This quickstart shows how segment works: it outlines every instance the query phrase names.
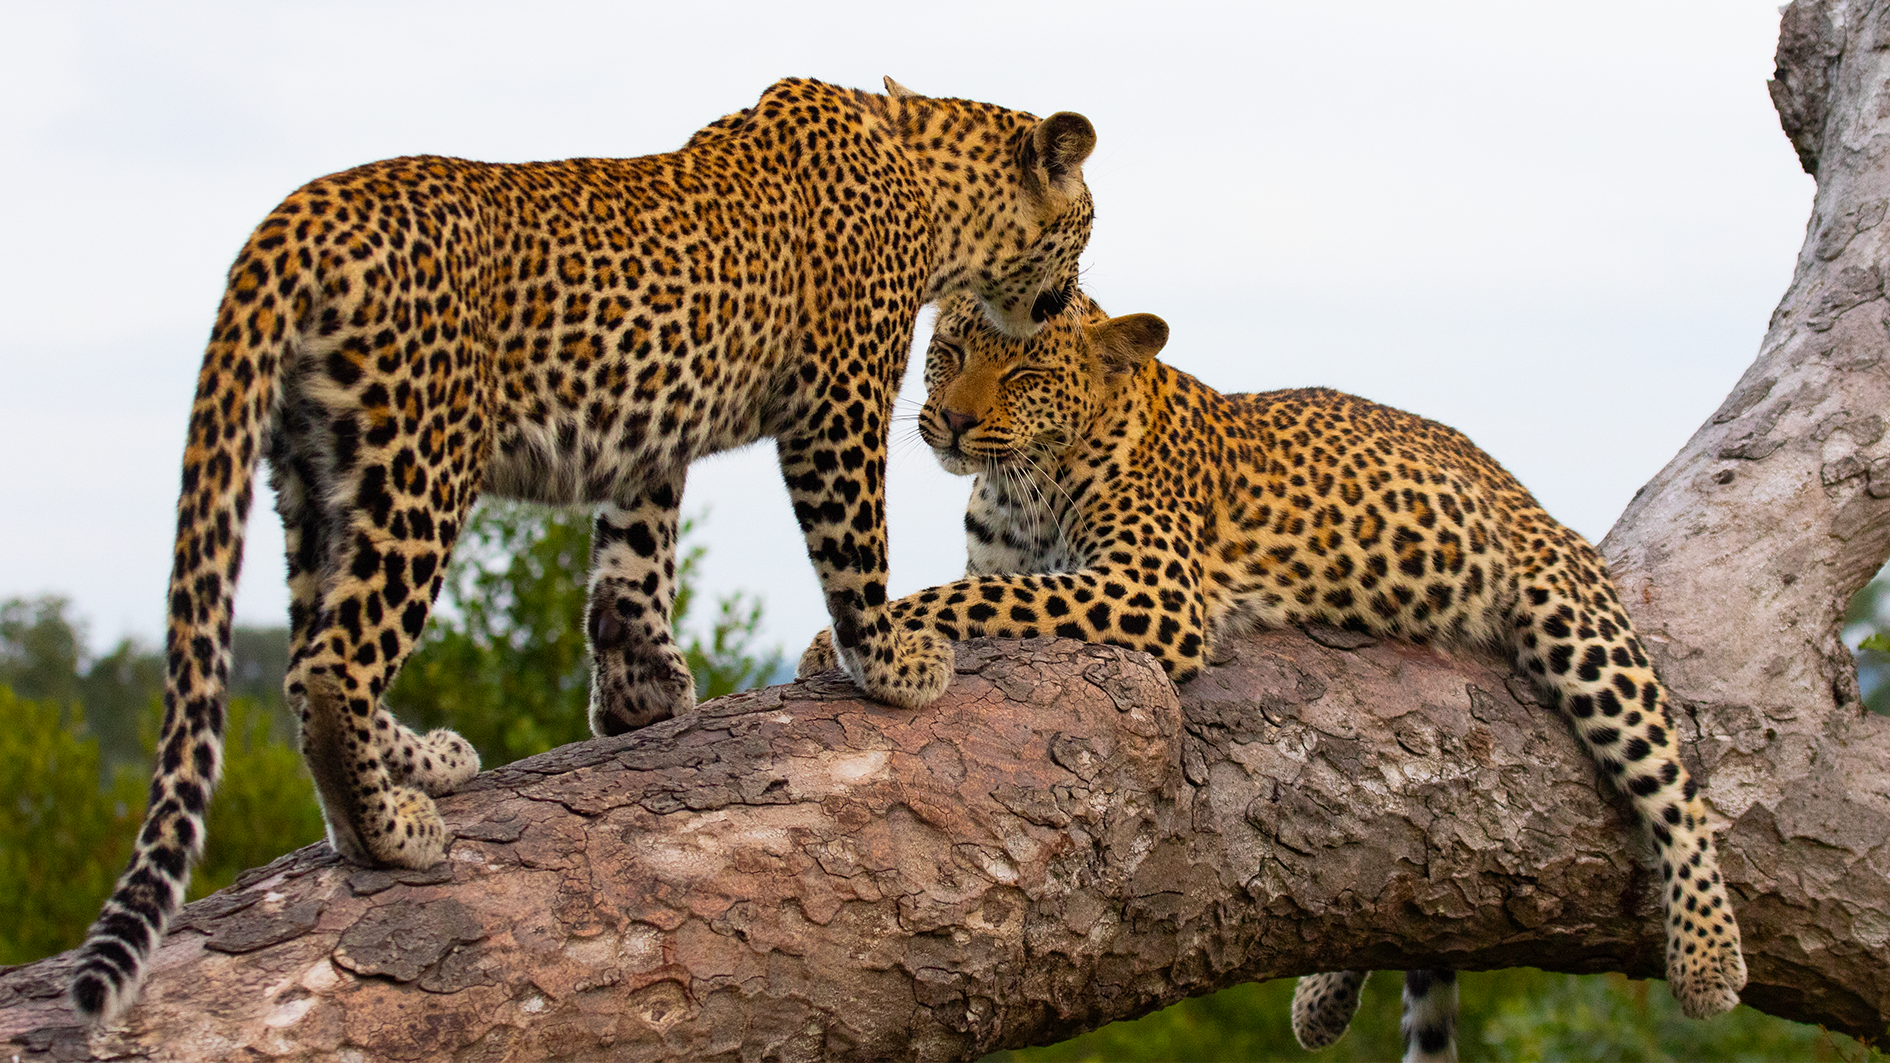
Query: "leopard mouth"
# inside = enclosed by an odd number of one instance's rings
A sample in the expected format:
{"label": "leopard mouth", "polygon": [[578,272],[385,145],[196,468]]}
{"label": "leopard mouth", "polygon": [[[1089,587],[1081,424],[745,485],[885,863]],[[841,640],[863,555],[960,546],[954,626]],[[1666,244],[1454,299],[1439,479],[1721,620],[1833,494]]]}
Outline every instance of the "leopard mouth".
{"label": "leopard mouth", "polygon": [[997,474],[1009,469],[1028,469],[1035,465],[1026,449],[1014,447],[991,451],[968,450],[962,447],[949,444],[943,447],[933,447],[934,453],[941,466],[956,474],[965,475],[975,474],[982,475]]}
{"label": "leopard mouth", "polygon": [[1039,468],[1047,461],[1054,461],[1056,455],[1069,447],[1069,439],[1063,432],[1054,430],[1035,440],[990,448],[966,448],[959,439],[936,442],[925,440],[939,464],[955,474],[973,474],[996,473],[1008,468],[1030,469]]}
{"label": "leopard mouth", "polygon": [[971,454],[955,443],[948,443],[943,446],[933,446],[932,450],[937,461],[945,470],[956,475],[971,475],[984,473],[994,463],[984,455]]}

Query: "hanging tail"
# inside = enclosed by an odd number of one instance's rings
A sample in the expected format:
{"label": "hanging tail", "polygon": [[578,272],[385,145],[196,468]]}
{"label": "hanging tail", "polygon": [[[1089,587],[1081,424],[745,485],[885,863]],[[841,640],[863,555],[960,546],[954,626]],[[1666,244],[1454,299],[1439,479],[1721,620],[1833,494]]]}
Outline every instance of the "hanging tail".
{"label": "hanging tail", "polygon": [[201,370],[185,447],[166,637],[167,669],[163,719],[146,813],[128,865],[89,932],[69,987],[71,1002],[85,1021],[112,1021],[135,1001],[150,958],[185,896],[191,865],[203,852],[205,811],[221,770],[233,603],[256,466],[278,395],[278,377],[292,327],[308,310],[310,289],[297,278],[294,257],[281,252],[290,222],[280,210],[260,226],[233,267]]}
{"label": "hanging tail", "polygon": [[1416,970],[1406,972],[1403,993],[1403,1011],[1400,1027],[1405,1047],[1404,1063],[1454,1063],[1458,1059],[1455,1032],[1458,1007],[1458,990],[1455,970]]}

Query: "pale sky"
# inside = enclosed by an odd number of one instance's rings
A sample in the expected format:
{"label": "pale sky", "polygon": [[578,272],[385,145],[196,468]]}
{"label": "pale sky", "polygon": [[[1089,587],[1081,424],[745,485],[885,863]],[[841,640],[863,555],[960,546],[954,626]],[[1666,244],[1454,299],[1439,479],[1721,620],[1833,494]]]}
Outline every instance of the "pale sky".
{"label": "pale sky", "polygon": [[[1089,116],[1100,141],[1085,171],[1099,208],[1085,284],[1113,313],[1157,312],[1172,326],[1165,359],[1226,392],[1327,384],[1455,425],[1505,464],[1564,522],[1598,541],[1629,499],[1711,413],[1754,356],[1800,245],[1812,195],[1766,96],[1779,18],[1774,0],[1488,3],[991,4],[257,3],[8,3],[0,15],[0,499],[0,597],[58,591],[74,599],[99,648],[127,633],[155,643],[161,630],[181,449],[195,373],[229,263],[251,227],[303,181],[373,159],[426,152],[502,161],[663,152],[788,74],[872,89],[888,73],[916,91]],[[794,656],[827,617],[766,444],[697,465],[684,508],[707,512],[703,591],[751,590],[765,597],[768,635]],[[891,477],[892,592],[905,593],[962,575],[965,480],[943,474],[921,446],[896,441]],[[252,516],[238,622],[280,624],[286,611],[280,527],[265,493]],[[915,357],[906,395],[922,399]]]}

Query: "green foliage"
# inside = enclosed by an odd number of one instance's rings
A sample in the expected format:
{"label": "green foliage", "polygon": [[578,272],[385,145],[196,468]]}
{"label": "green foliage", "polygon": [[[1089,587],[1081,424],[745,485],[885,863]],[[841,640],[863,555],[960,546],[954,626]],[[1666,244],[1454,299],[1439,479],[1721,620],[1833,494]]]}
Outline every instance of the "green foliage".
{"label": "green foliage", "polygon": [[[1611,975],[1576,976],[1523,969],[1460,975],[1459,1051],[1461,1060],[1755,1060],[1882,1061],[1885,1057],[1848,1037],[1766,1015],[1745,1007],[1705,1023],[1685,1018],[1662,985]],[[1101,1060],[1278,1060],[1299,1063],[1399,1059],[1403,1053],[1399,1029],[1401,974],[1380,971],[1371,978],[1351,1029],[1338,1043],[1319,1053],[1304,1052],[1293,1040],[1290,1025],[1291,979],[1238,986],[1049,1046],[994,1054],[986,1059],[1043,1063]]]}
{"label": "green foliage", "polygon": [[[451,727],[474,744],[488,768],[588,737],[589,664],[583,629],[591,520],[586,513],[494,499],[480,502],[461,534],[440,598],[425,635],[388,695],[388,703],[403,720],[420,727]],[[740,594],[721,599],[706,638],[683,636],[695,595],[692,583],[705,548],[697,546],[680,551],[674,622],[703,699],[765,683],[782,666],[780,653],[758,654],[754,648],[762,606]],[[681,529],[685,538],[693,528],[693,520]]]}
{"label": "green foliage", "polygon": [[82,715],[76,708],[17,696],[5,684],[0,689],[0,792],[7,798],[0,802],[0,964],[22,963],[77,944],[126,859],[144,801],[143,782],[135,769],[121,766],[102,788],[98,745],[87,733]]}
{"label": "green foliage", "polygon": [[1843,621],[1842,639],[1854,648],[1859,685],[1867,706],[1878,714],[1890,714],[1890,578],[1881,573],[1853,596]]}
{"label": "green foliage", "polygon": [[[100,747],[102,780],[117,766],[132,765],[142,768],[150,762],[150,747],[160,713],[165,668],[162,654],[127,638],[119,641],[108,653],[88,662],[84,648],[87,625],[70,614],[70,601],[51,594],[37,599],[10,599],[0,603],[0,682],[20,697],[65,706],[83,704],[85,725]],[[232,695],[255,699],[281,713],[281,680],[286,656],[285,635],[281,629],[235,629]],[[290,728],[279,731],[285,737],[293,732]]]}
{"label": "green foliage", "polygon": [[1878,1060],[1883,1057],[1848,1037],[1770,1016],[1743,1006],[1726,1015],[1705,1021],[1687,1020],[1662,983],[1631,980],[1617,974],[1569,977],[1531,969],[1466,975],[1462,983],[1465,1059],[1683,1060]]}
{"label": "green foliage", "polygon": [[[1352,1029],[1338,1044],[1318,1054],[1308,1053],[1298,1047],[1289,1028],[1293,980],[1238,985],[1211,995],[1191,999],[1139,1019],[1114,1023],[1066,1041],[1043,1047],[996,1053],[986,1061],[1012,1060],[1033,1063],[1070,1063],[1095,1060],[1282,1060],[1309,1061],[1398,1059],[1402,1054],[1397,1035],[1397,988],[1391,979],[1374,979],[1366,986],[1365,997]],[[1387,1040],[1384,999],[1387,985],[1391,999]]]}
{"label": "green foliage", "polygon": [[[0,685],[0,781],[0,791],[15,797],[0,805],[0,964],[25,962],[77,945],[128,858],[147,795],[143,772],[127,764],[102,772],[98,742],[89,733],[81,710],[21,698]],[[228,885],[240,871],[322,837],[322,823],[311,786],[295,749],[271,738],[269,714],[245,698],[231,704],[226,749],[226,774],[209,811],[209,845],[191,886],[192,898]]]}
{"label": "green foliage", "polygon": [[67,616],[71,602],[62,596],[49,595],[32,600],[12,599],[0,604],[0,682],[24,699],[52,702],[55,706],[69,704],[78,698],[84,628]]}
{"label": "green foliage", "polygon": [[93,662],[78,681],[78,701],[85,706],[87,725],[98,740],[105,770],[125,765],[143,767],[150,763],[150,749],[161,712],[165,668],[162,656],[125,638],[104,656]]}

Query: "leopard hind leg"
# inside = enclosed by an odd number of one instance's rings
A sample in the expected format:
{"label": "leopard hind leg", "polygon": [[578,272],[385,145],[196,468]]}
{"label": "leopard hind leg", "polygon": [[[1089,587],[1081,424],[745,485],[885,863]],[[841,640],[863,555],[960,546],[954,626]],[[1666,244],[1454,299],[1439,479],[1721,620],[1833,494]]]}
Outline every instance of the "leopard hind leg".
{"label": "leopard hind leg", "polygon": [[586,628],[593,658],[590,721],[594,735],[617,735],[691,711],[695,705],[696,682],[671,626],[676,586],[676,555],[683,476],[677,475],[648,483],[634,496],[600,507],[594,524]]}
{"label": "leopard hind leg", "polygon": [[1458,1059],[1455,1031],[1458,1008],[1458,990],[1455,971],[1447,970],[1417,970],[1406,972],[1402,996],[1401,1033],[1405,1048],[1404,1063],[1454,1063]]}
{"label": "leopard hind leg", "polygon": [[[315,486],[325,474],[326,462],[311,453],[305,443],[312,437],[313,423],[306,406],[296,401],[293,388],[282,412],[282,429],[272,435],[269,457],[272,486],[284,528],[289,592],[289,659],[294,662],[308,655],[312,623],[317,613],[323,561],[331,549],[320,507],[314,503]],[[381,736],[391,753],[385,760],[392,780],[398,786],[412,785],[431,797],[451,793],[479,772],[479,755],[469,742],[451,730],[437,729],[422,736],[399,723],[383,705],[376,705],[372,733]],[[437,593],[430,581],[427,593]],[[292,704],[306,705],[306,698]]]}
{"label": "leopard hind leg", "polygon": [[[431,798],[454,789],[478,771],[478,756],[462,737],[443,729],[423,736],[399,724],[380,701],[421,634],[443,578],[449,554],[475,498],[480,448],[475,433],[445,431],[448,413],[422,410],[413,435],[396,419],[380,419],[385,435],[367,434],[345,468],[292,432],[276,479],[290,555],[291,647],[285,693],[302,726],[302,749],[315,783],[332,845],[345,856],[368,864],[423,868],[441,861],[449,838]],[[323,381],[319,405],[300,392],[292,415],[317,424],[376,421],[372,403]]]}
{"label": "leopard hind leg", "polygon": [[1337,1042],[1347,1030],[1358,1008],[1363,987],[1371,971],[1336,971],[1303,976],[1296,981],[1291,1011],[1293,1033],[1300,1046],[1308,1051],[1322,1050]]}

